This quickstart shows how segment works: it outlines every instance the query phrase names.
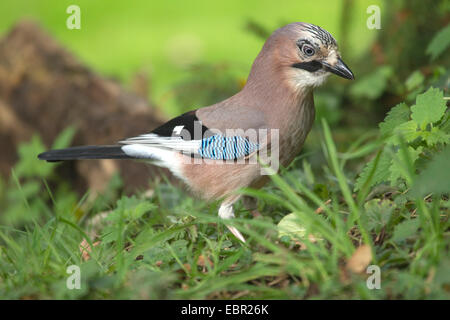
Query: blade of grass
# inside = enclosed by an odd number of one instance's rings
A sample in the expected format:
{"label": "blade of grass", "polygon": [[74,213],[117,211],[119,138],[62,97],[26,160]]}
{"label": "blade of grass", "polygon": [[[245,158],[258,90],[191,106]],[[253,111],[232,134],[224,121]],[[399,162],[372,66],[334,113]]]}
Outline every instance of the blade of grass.
{"label": "blade of grass", "polygon": [[351,215],[350,217],[352,225],[355,221],[358,226],[362,235],[364,242],[370,246],[372,251],[372,255],[375,260],[375,253],[372,241],[364,227],[361,222],[360,216],[360,212],[353,199],[352,194],[348,185],[346,181],[346,178],[339,166],[336,148],[332,138],[330,130],[326,120],[322,117],[322,123],[327,150],[330,163],[333,170],[338,180],[338,184],[346,202],[350,209]]}

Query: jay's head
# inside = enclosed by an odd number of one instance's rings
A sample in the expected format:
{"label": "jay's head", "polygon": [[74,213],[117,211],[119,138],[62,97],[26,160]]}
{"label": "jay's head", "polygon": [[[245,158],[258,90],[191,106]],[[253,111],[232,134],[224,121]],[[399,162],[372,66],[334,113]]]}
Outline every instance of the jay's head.
{"label": "jay's head", "polygon": [[296,87],[315,87],[321,85],[331,73],[347,79],[353,80],[354,76],[352,72],[342,60],[336,41],[330,33],[320,27],[306,23],[292,23],[275,31],[266,42],[260,54],[264,57],[270,57],[271,62],[264,59],[266,63],[270,63],[274,69],[283,74],[284,78],[287,78],[292,85]]}

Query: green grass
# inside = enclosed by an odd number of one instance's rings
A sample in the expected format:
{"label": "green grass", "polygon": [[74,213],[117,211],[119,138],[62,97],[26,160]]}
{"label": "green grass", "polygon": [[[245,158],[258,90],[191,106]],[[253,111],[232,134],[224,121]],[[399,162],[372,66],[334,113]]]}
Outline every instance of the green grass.
{"label": "green grass", "polygon": [[[4,195],[0,202],[5,210],[3,220],[16,217],[0,227],[0,285],[3,299],[88,299],[101,298],[124,299],[316,299],[320,298],[343,299],[398,299],[449,298],[448,268],[450,263],[449,244],[448,197],[439,193],[415,196],[400,184],[417,179],[415,165],[408,156],[398,158],[409,176],[397,186],[379,185],[371,189],[381,155],[379,152],[362,188],[354,192],[354,177],[349,177],[345,167],[348,161],[360,160],[361,154],[368,154],[366,145],[371,145],[370,153],[374,153],[382,145],[383,137],[376,144],[371,136],[361,139],[342,152],[338,151],[327,123],[323,119],[321,128],[325,164],[320,170],[311,170],[307,158],[303,156],[303,169],[296,165],[272,176],[272,182],[262,190],[241,190],[245,194],[259,198],[259,210],[263,215],[255,218],[239,204],[234,224],[249,240],[243,245],[231,235],[217,217],[217,203],[209,204],[198,201],[166,182],[154,183],[152,192],[128,197],[119,195],[120,181],[114,178],[105,192],[90,202],[85,197],[78,199],[53,171],[41,170],[50,165],[40,162],[34,163],[35,174],[20,168],[27,157],[43,148],[38,139],[21,147],[22,160],[18,163],[10,181],[3,184]],[[354,252],[362,244],[368,245],[372,254],[360,273],[347,266],[349,259],[365,260]],[[381,267],[381,290],[370,290],[366,285],[368,263]],[[68,290],[66,268],[75,264],[81,268],[81,290]],[[82,257],[79,246],[85,238],[92,249],[86,262]],[[69,143],[70,129],[59,140],[58,144]],[[406,143],[400,143],[401,152],[408,153]],[[41,186],[36,189],[29,186],[35,183]]]}

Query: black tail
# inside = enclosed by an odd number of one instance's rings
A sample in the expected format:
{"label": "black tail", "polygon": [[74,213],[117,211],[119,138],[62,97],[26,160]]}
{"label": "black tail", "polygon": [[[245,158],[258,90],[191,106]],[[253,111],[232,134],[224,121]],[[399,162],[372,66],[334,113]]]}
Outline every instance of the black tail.
{"label": "black tail", "polygon": [[47,161],[52,162],[68,160],[91,159],[133,159],[122,151],[121,146],[110,145],[112,146],[85,146],[68,148],[64,149],[52,150],[42,153],[38,155],[38,159]]}

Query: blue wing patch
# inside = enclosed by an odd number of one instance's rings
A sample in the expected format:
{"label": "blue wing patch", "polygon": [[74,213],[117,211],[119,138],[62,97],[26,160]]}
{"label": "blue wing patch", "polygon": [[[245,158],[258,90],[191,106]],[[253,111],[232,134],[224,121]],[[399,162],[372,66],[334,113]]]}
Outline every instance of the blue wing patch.
{"label": "blue wing patch", "polygon": [[221,135],[215,135],[208,138],[203,139],[200,147],[198,150],[199,155],[206,158],[217,160],[232,160],[247,156],[258,149],[259,145],[250,141],[243,137],[239,136],[226,137]]}

